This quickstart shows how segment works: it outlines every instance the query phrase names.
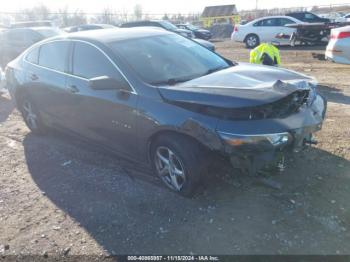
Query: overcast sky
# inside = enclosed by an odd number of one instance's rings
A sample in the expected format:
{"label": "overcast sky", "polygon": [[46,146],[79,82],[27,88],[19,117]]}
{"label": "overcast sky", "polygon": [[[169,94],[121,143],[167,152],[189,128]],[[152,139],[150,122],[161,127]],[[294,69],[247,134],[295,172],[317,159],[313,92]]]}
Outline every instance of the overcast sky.
{"label": "overcast sky", "polygon": [[[118,12],[118,11],[125,10],[132,13],[135,5],[139,3],[142,7],[144,13],[156,14],[173,13],[194,13],[201,12],[205,6],[227,4],[236,4],[238,9],[238,10],[255,8],[256,0],[237,0],[233,1],[225,0],[142,0],[67,0],[1,0],[1,8],[0,12],[10,12],[40,4],[41,3],[49,7],[50,9],[55,10],[67,6],[71,12],[72,11],[79,9],[85,12],[92,13],[101,12],[104,8],[108,7]],[[259,8],[289,7],[304,6],[323,5],[338,4],[350,2],[350,0],[292,0],[288,1],[282,0],[257,0]]]}

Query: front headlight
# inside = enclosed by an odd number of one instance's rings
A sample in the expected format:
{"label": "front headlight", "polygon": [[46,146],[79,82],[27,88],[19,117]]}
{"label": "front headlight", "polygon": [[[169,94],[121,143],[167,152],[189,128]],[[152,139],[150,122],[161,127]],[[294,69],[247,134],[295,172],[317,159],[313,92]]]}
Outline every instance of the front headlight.
{"label": "front headlight", "polygon": [[291,141],[291,135],[287,132],[271,134],[264,134],[250,135],[234,134],[223,132],[219,132],[220,137],[228,144],[232,146],[252,145],[257,144],[264,143],[268,143],[271,145],[276,147],[287,144]]}
{"label": "front headlight", "polygon": [[289,134],[287,133],[280,133],[278,134],[269,134],[265,135],[268,140],[269,140],[272,145],[276,146],[288,143],[289,139]]}

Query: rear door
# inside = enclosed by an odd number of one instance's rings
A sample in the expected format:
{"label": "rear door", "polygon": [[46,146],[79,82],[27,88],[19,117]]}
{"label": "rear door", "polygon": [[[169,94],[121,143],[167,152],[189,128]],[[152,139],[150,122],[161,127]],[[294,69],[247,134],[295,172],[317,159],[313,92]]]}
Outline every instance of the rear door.
{"label": "rear door", "polygon": [[278,32],[279,30],[281,34],[282,32],[283,34],[285,37],[286,38],[277,39],[275,40],[283,44],[289,44],[290,40],[290,36],[295,32],[296,32],[296,29],[294,28],[287,27],[284,25],[291,24],[295,24],[296,22],[288,18],[278,18],[278,22],[277,23],[279,26]]}
{"label": "rear door", "polygon": [[70,75],[67,80],[67,89],[70,89],[73,95],[72,103],[76,106],[72,112],[76,121],[75,125],[72,121],[72,128],[87,138],[112,148],[117,151],[124,153],[132,152],[137,146],[135,140],[136,133],[135,126],[137,95],[132,89],[120,91],[115,89],[107,90],[94,90],[89,87],[89,79],[102,76],[107,76],[122,81],[126,80],[116,66],[102,50],[95,46],[86,42],[75,41],[74,45],[71,63]]}
{"label": "rear door", "polygon": [[260,42],[270,42],[275,41],[277,40],[276,35],[280,33],[280,29],[279,22],[278,18],[267,18],[269,19],[264,19],[259,21],[254,24],[255,29],[260,39]]}
{"label": "rear door", "polygon": [[67,60],[70,43],[69,41],[56,41],[52,42],[46,43],[30,51],[25,59],[27,64],[26,82],[30,87],[32,98],[40,110],[40,111],[47,122],[55,125],[66,126],[66,122],[69,118],[70,114],[69,105],[69,96],[71,95],[66,88],[66,82]]}

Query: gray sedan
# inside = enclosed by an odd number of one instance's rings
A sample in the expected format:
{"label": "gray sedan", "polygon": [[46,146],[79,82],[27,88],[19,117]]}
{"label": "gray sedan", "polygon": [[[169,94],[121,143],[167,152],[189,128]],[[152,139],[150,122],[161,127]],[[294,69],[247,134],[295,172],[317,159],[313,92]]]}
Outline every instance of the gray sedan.
{"label": "gray sedan", "polygon": [[213,155],[220,155],[229,159],[235,167],[240,167],[250,173],[254,173],[284,152],[301,150],[308,143],[313,143],[312,134],[320,129],[325,115],[326,101],[317,93],[316,84],[312,78],[286,69],[232,62],[189,39],[168,31],[149,28],[125,28],[88,31],[52,38],[35,45],[9,64],[6,70],[7,87],[26,123],[33,133],[42,134],[53,128],[63,131],[101,146],[154,170],[168,188],[183,195],[190,195],[201,180]]}

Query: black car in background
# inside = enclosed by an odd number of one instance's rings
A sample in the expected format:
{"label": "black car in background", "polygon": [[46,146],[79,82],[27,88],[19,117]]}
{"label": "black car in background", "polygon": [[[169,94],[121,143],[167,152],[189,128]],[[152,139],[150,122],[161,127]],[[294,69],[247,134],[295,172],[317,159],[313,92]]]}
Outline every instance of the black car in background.
{"label": "black car in background", "polygon": [[82,25],[74,26],[64,28],[63,30],[68,33],[76,32],[80,31],[95,30],[101,29],[114,28],[114,26],[109,24],[86,24]]}
{"label": "black car in background", "polygon": [[199,28],[191,24],[177,24],[176,26],[181,29],[185,29],[191,31],[194,35],[197,38],[207,40],[211,39],[212,35],[212,33],[208,30]]}
{"label": "black car in background", "polygon": [[52,27],[30,27],[28,28],[21,28],[7,29],[0,31],[0,65],[4,68],[6,64],[15,58],[20,54],[26,49],[35,43],[47,38],[58,35],[62,33],[62,31],[56,28]]}
{"label": "black car in background", "polygon": [[295,18],[303,22],[312,23],[327,23],[331,22],[330,19],[326,18],[322,18],[310,12],[302,11],[304,12],[291,12],[286,14],[286,16],[290,16]]}
{"label": "black car in background", "polygon": [[312,134],[321,128],[326,108],[326,102],[316,91],[314,80],[304,75],[285,69],[230,61],[189,39],[164,30],[145,28],[118,29],[79,32],[48,39],[33,46],[6,67],[7,88],[32,133],[41,134],[53,127],[106,148],[146,167],[151,167],[169,189],[184,195],[190,195],[201,180],[214,154],[226,157],[235,167],[254,172],[275,159],[277,155],[299,150],[312,139]]}
{"label": "black car in background", "polygon": [[147,26],[154,27],[159,27],[164,29],[170,31],[174,32],[189,38],[194,38],[194,35],[190,30],[177,28],[175,25],[168,21],[164,20],[143,20],[141,21],[136,21],[124,23],[119,26],[122,28],[141,27],[149,27]]}
{"label": "black car in background", "polygon": [[193,32],[189,30],[185,29],[180,29],[170,22],[165,20],[142,20],[144,21],[140,21],[128,22],[120,25],[121,28],[143,27],[158,27],[181,35],[188,38],[192,38],[195,41],[199,43],[207,48],[212,51],[215,51],[215,45],[208,41],[202,39],[196,38]]}

